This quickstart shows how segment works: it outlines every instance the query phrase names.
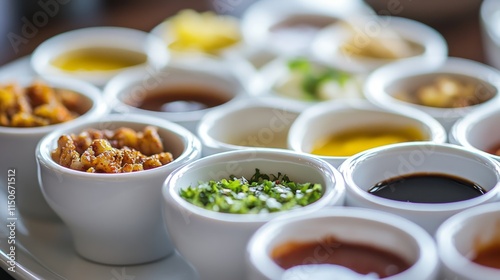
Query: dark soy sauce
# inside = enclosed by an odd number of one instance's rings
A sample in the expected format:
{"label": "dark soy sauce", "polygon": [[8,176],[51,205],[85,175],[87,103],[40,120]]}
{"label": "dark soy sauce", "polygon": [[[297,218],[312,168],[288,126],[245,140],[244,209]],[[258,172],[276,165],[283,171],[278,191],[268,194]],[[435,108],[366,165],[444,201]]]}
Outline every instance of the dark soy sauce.
{"label": "dark soy sauce", "polygon": [[378,183],[368,190],[369,193],[381,197],[393,200],[418,203],[445,203],[461,201],[477,197],[488,192],[483,188],[475,183],[462,178],[446,174],[428,173],[417,173],[391,178]]}

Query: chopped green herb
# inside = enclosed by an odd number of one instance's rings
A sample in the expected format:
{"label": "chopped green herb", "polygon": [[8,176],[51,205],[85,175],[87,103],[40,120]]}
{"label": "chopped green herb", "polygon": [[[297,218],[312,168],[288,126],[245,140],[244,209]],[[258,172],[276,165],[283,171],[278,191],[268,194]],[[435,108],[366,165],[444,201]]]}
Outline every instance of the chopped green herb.
{"label": "chopped green herb", "polygon": [[292,71],[300,72],[303,78],[302,81],[302,89],[307,96],[306,98],[311,97],[313,99],[319,99],[318,95],[319,93],[319,87],[324,83],[330,81],[335,81],[341,86],[339,87],[344,87],[351,78],[351,75],[345,72],[329,68],[322,71],[313,68],[310,61],[303,58],[299,58],[288,61],[288,68]]}
{"label": "chopped green herb", "polygon": [[261,174],[257,168],[255,174],[248,180],[243,177],[239,178],[231,175],[229,179],[223,179],[219,181],[212,180],[208,182],[200,182],[198,186],[185,188],[180,190],[180,196],[187,201],[193,204],[206,209],[218,212],[241,214],[251,214],[284,211],[305,206],[316,201],[322,196],[323,190],[321,184],[305,183],[298,183],[291,181],[287,175],[279,173],[277,175],[271,174]]}

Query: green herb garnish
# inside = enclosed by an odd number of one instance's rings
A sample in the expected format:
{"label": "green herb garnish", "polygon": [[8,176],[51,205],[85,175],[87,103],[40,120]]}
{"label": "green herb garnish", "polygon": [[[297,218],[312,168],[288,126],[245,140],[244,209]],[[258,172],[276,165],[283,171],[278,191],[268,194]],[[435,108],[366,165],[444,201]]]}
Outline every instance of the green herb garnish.
{"label": "green herb garnish", "polygon": [[310,61],[303,58],[298,58],[289,61],[288,66],[291,71],[295,71],[301,73],[303,77],[302,82],[302,89],[305,94],[312,99],[319,99],[318,95],[320,86],[324,83],[330,81],[336,81],[341,87],[345,87],[345,86],[351,77],[351,75],[345,72],[329,68],[322,70],[314,69]]}
{"label": "green herb garnish", "polygon": [[261,174],[257,168],[255,174],[248,180],[243,177],[239,178],[231,175],[229,179],[223,179],[219,181],[212,180],[208,182],[200,182],[198,186],[194,187],[190,186],[180,190],[180,196],[187,201],[193,204],[206,209],[218,212],[240,214],[252,214],[283,211],[305,206],[316,201],[322,196],[323,190],[321,184],[303,183],[297,183],[290,180],[288,176],[280,173],[276,175]]}

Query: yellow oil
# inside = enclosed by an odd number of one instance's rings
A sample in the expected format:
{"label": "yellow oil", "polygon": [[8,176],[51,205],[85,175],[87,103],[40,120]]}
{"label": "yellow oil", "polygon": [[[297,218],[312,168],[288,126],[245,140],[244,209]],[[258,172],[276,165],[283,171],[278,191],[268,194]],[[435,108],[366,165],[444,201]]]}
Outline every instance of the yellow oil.
{"label": "yellow oil", "polygon": [[51,63],[55,66],[66,71],[109,71],[138,65],[146,62],[147,58],[145,54],[138,52],[129,50],[114,48],[85,48],[66,52],[55,58]]}
{"label": "yellow oil", "polygon": [[320,139],[313,148],[311,153],[316,155],[331,156],[351,156],[357,153],[373,148],[385,145],[405,142],[426,140],[422,131],[415,127],[406,127],[387,129],[389,128],[370,128],[364,127],[356,130],[350,130],[336,134],[324,139]]}

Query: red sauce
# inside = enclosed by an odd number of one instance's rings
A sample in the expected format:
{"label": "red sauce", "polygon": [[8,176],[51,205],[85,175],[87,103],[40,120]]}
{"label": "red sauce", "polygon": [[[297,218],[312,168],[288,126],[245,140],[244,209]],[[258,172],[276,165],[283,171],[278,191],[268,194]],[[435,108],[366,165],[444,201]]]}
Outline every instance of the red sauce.
{"label": "red sauce", "polygon": [[487,150],[488,153],[495,155],[500,156],[500,144],[499,144],[495,146],[490,149]]}
{"label": "red sauce", "polygon": [[276,247],[272,251],[271,256],[278,265],[285,269],[300,265],[313,264],[334,264],[346,267],[360,274],[377,273],[380,278],[387,277],[397,274],[409,268],[411,264],[401,257],[389,251],[366,245],[341,241],[332,236],[328,236],[319,241],[307,242],[289,242]]}
{"label": "red sauce", "polygon": [[476,255],[472,262],[478,263],[478,264],[490,267],[500,269],[500,243],[495,243],[497,244],[492,244],[481,249],[476,252]]}

